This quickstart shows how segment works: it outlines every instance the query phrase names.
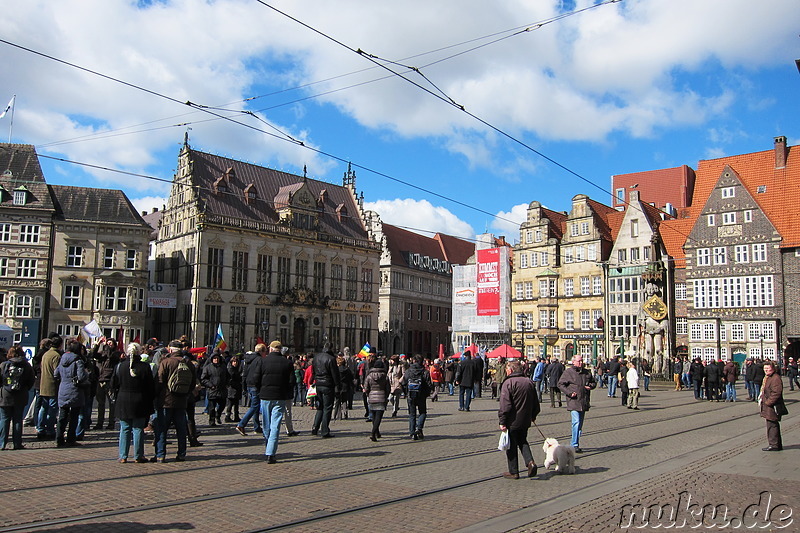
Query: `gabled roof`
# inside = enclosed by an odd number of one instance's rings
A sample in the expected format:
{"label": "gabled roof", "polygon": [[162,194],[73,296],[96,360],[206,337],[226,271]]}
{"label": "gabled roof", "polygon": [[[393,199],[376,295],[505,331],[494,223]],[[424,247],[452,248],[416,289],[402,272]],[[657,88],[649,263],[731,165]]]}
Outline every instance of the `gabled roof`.
{"label": "gabled roof", "polygon": [[781,247],[800,247],[800,215],[797,208],[800,186],[800,146],[786,147],[786,163],[784,168],[776,168],[776,149],[700,161],[696,173],[695,193],[690,213],[692,218],[697,218],[701,212],[727,164],[738,174],[743,185],[756,201],[782,237]]}
{"label": "gabled roof", "polygon": [[439,233],[431,238],[385,223],[381,226],[386,239],[386,245],[390,253],[393,265],[409,266],[406,260],[408,253],[414,253],[455,264],[466,264],[469,257],[473,255],[475,250],[475,244],[455,237]]}
{"label": "gabled roof", "polygon": [[[0,205],[17,209],[30,210],[53,210],[53,202],[50,191],[44,179],[34,145],[0,143],[0,186],[5,192],[0,191]],[[25,205],[12,205],[14,190],[26,190],[28,194]]]}
{"label": "gabled roof", "polygon": [[594,212],[597,215],[596,218],[598,222],[597,227],[600,232],[601,238],[608,240],[612,240],[612,234],[611,225],[608,219],[618,212],[618,211],[612,207],[591,199],[588,199],[588,205]]}
{"label": "gabled roof", "polygon": [[684,266],[685,254],[683,246],[695,223],[695,218],[681,218],[679,219],[670,219],[662,221],[659,225],[658,230],[665,247],[667,254],[675,259],[675,266],[678,267]]}
{"label": "gabled roof", "polygon": [[553,234],[548,236],[548,238],[552,237],[557,239],[560,241],[564,235],[565,227],[568,216],[566,213],[562,212],[554,211],[544,207],[542,207],[543,216],[546,216],[551,222],[550,227]]}
{"label": "gabled roof", "polygon": [[[277,223],[279,218],[273,203],[276,197],[286,195],[299,184],[305,183],[316,200],[320,197],[320,192],[325,190],[326,194],[320,218],[320,232],[362,239],[369,239],[352,193],[345,187],[300,176],[188,148],[192,166],[192,177],[201,199],[201,208],[204,212],[238,219]],[[214,183],[228,171],[227,192],[214,193]],[[253,184],[257,193],[258,201],[244,202],[244,190],[249,184]],[[345,207],[347,216],[337,216],[337,207]]]}
{"label": "gabled roof", "polygon": [[121,190],[105,189],[71,186],[51,185],[56,211],[55,216],[57,220],[99,222],[148,226],[136,209]]}

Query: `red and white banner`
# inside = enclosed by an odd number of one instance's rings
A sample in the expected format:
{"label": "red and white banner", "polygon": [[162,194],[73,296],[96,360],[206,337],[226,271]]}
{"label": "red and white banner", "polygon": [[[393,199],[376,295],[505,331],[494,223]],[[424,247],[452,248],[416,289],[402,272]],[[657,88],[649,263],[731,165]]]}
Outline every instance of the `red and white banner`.
{"label": "red and white banner", "polygon": [[500,315],[500,248],[477,250],[477,316],[496,316]]}

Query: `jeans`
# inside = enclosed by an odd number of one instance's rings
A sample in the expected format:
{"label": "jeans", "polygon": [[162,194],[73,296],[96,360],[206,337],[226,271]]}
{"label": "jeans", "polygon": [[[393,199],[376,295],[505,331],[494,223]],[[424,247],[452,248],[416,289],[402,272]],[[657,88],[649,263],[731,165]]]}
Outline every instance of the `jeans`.
{"label": "jeans", "polygon": [[166,408],[162,407],[157,409],[157,417],[156,458],[166,458],[166,446],[167,434],[170,426],[174,423],[176,429],[178,450],[176,456],[182,458],[186,456],[187,446],[187,417],[186,408]]}
{"label": "jeans", "polygon": [[649,391],[649,386],[651,378],[651,377],[646,375],[643,377],[644,385],[644,389],[645,391]]}
{"label": "jeans", "polygon": [[93,395],[87,396],[85,405],[80,410],[76,432],[76,437],[83,437],[86,429],[88,429],[91,422],[92,407],[94,399]]}
{"label": "jeans", "polygon": [[616,391],[618,383],[618,379],[617,376],[609,376],[608,389],[608,396],[611,397],[615,396]]}
{"label": "jeans", "polygon": [[584,423],[585,412],[581,411],[570,411],[571,417],[571,445],[578,450],[579,446],[579,442],[582,431],[583,421]]}
{"label": "jeans", "polygon": [[409,426],[409,434],[413,435],[422,430],[426,419],[427,411],[427,402],[425,396],[412,399],[407,397],[407,402]]}
{"label": "jeans", "polygon": [[702,393],[702,381],[694,381],[694,395],[695,399],[701,399],[703,394]]}
{"label": "jeans", "polygon": [[241,428],[245,428],[251,417],[254,419],[254,432],[262,432],[260,417],[261,410],[259,394],[259,388],[255,387],[248,387],[247,390],[250,401],[248,410],[241,419],[238,425]]}
{"label": "jeans", "polygon": [[481,381],[476,381],[473,386],[473,393],[472,397],[474,398],[478,397],[482,397],[481,391],[482,389],[482,385]]}
{"label": "jeans", "polygon": [[334,390],[328,387],[323,387],[317,386],[317,398],[318,404],[312,428],[315,432],[318,431],[320,435],[325,436],[330,434],[329,424],[332,417],[335,394]]}
{"label": "jeans", "polygon": [[260,400],[261,413],[264,421],[263,426],[263,433],[266,445],[265,450],[265,455],[272,456],[276,455],[280,427],[283,415],[285,400]]}
{"label": "jeans", "polygon": [[23,420],[24,424],[38,426],[38,414],[40,410],[41,406],[41,402],[38,389],[32,389],[33,397],[30,403],[29,408]]}
{"label": "jeans", "polygon": [[58,410],[58,403],[56,397],[46,397],[40,396],[41,406],[37,422],[37,432],[50,436],[54,436],[56,431],[56,425]]}
{"label": "jeans", "polygon": [[133,448],[135,459],[144,459],[145,455],[144,428],[147,424],[148,418],[136,418],[132,419],[120,419],[119,446],[119,459],[127,459],[129,455],[129,450],[132,436]]}
{"label": "jeans", "polygon": [[286,429],[287,434],[294,433],[292,418],[292,401],[288,400],[284,400],[284,411],[282,419]]}
{"label": "jeans", "polygon": [[25,413],[25,404],[14,404],[16,405],[0,407],[0,444],[5,449],[9,435],[9,426],[11,429],[11,435],[14,449],[22,447],[23,420]]}
{"label": "jeans", "polygon": [[295,385],[295,389],[294,402],[300,405],[304,405],[305,401],[306,395],[305,385],[301,382],[297,382]]}
{"label": "jeans", "polygon": [[469,411],[470,406],[472,398],[473,387],[459,386],[459,409]]}
{"label": "jeans", "polygon": [[448,382],[447,384],[448,390],[448,394],[449,396],[453,396],[455,391],[453,382]]}
{"label": "jeans", "polygon": [[510,445],[506,452],[509,473],[515,474],[519,473],[518,454],[518,449],[522,455],[526,466],[533,461],[531,450],[527,438],[528,428],[516,430],[508,430]]}
{"label": "jeans", "polygon": [[753,396],[756,401],[757,401],[760,395],[761,389],[761,384],[756,382],[752,382]]}
{"label": "jeans", "polygon": [[726,400],[729,401],[736,401],[736,394],[735,383],[730,382],[726,382]]}

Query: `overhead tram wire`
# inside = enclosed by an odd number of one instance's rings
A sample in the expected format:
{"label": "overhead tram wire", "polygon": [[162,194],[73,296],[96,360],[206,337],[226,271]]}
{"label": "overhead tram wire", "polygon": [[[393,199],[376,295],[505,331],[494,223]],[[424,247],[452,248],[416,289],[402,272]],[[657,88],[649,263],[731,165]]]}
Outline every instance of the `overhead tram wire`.
{"label": "overhead tram wire", "polygon": [[[516,222],[498,216],[488,211],[414,184],[352,161],[329,152],[310,146],[286,133],[280,135],[220,114],[210,109],[205,109],[189,101],[184,102],[169,96],[92,70],[11,42],[0,38],[0,43],[6,44],[74,68],[90,73],[140,91],[183,105],[187,105],[216,117],[274,137],[281,140],[303,147],[316,153],[343,163],[349,164],[353,167],[390,180],[477,212],[487,215],[495,219],[516,224]],[[276,127],[272,126],[275,130],[281,132]]]}

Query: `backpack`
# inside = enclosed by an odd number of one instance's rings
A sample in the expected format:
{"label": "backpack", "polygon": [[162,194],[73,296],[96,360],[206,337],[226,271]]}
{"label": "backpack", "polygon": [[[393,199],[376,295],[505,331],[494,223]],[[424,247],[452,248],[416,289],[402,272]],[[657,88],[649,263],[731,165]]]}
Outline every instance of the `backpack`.
{"label": "backpack", "polygon": [[24,372],[24,367],[10,360],[4,369],[2,378],[3,382],[3,388],[9,392],[15,392],[23,390],[22,383],[22,379]]}
{"label": "backpack", "polygon": [[187,363],[183,360],[181,360],[176,368],[170,376],[167,383],[167,389],[171,392],[177,394],[187,394],[189,393],[192,381],[192,372]]}
{"label": "backpack", "polygon": [[416,377],[407,379],[407,391],[408,397],[412,399],[416,398],[422,387],[422,381],[421,377]]}

